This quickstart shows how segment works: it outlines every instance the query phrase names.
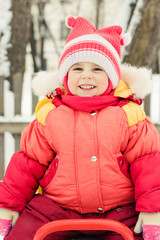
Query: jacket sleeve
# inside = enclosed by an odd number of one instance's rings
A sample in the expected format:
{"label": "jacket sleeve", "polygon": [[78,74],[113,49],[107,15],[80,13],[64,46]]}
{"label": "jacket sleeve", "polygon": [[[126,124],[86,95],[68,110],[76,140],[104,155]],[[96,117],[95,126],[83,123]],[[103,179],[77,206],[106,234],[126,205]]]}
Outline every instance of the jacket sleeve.
{"label": "jacket sleeve", "polygon": [[48,141],[46,135],[46,128],[36,120],[35,120],[27,126],[24,130],[21,136],[21,151],[14,154],[8,166],[3,180],[0,184],[0,194],[1,192],[0,201],[0,207],[6,208],[12,210],[21,212],[26,205],[31,199],[35,193],[38,187],[40,181],[43,177],[48,166],[53,159],[55,154]]}
{"label": "jacket sleeve", "polygon": [[124,135],[129,137],[126,140],[126,147],[124,152],[124,156],[130,164],[130,171],[131,177],[135,186],[136,210],[142,212],[160,212],[160,176],[160,136],[157,130],[150,120],[146,118],[144,121],[141,121],[134,125],[128,128],[127,133]]}
{"label": "jacket sleeve", "polygon": [[36,120],[35,120],[27,126],[24,130],[21,136],[21,150],[31,158],[46,166],[50,165],[49,164],[53,159],[55,155],[55,153],[53,149],[50,144],[51,139],[50,134],[51,134],[51,130],[46,127]]}
{"label": "jacket sleeve", "polygon": [[11,159],[2,182],[0,182],[0,207],[2,208],[6,208],[15,211],[21,212],[28,202],[33,196],[38,187],[39,183],[38,184],[39,181],[44,175],[46,168],[45,166],[41,165],[36,161],[30,158],[22,152],[21,151],[14,154]]}

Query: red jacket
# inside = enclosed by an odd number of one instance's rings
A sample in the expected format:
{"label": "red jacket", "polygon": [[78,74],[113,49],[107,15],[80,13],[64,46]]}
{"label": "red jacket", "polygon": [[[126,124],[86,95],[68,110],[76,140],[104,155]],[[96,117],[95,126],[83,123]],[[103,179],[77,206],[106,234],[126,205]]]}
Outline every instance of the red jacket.
{"label": "red jacket", "polygon": [[[159,175],[160,169],[160,138],[158,133],[154,126],[146,117],[143,111],[136,103],[130,102],[121,108],[111,106],[91,114],[86,112],[77,111],[69,108],[63,105],[55,109],[54,105],[48,100],[42,100],[37,107],[37,119],[27,126],[22,135],[21,142],[21,152],[16,153],[12,158],[7,170],[3,181],[0,185],[0,207],[21,211],[34,194],[39,184],[42,186],[43,194],[52,199],[63,207],[72,209],[82,213],[93,212],[104,211],[136,201],[136,211],[159,212],[160,208],[159,200],[160,196],[160,180]],[[130,94],[130,89],[121,81],[114,94],[120,95],[122,89]]]}

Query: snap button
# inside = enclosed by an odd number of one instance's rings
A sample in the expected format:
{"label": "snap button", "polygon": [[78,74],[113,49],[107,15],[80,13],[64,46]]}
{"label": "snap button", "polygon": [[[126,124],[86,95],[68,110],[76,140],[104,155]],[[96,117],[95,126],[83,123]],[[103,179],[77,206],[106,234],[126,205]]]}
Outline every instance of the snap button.
{"label": "snap button", "polygon": [[96,115],[96,113],[97,112],[93,111],[91,112],[90,113],[91,117],[92,116]]}
{"label": "snap button", "polygon": [[97,161],[97,157],[96,156],[92,156],[91,158],[91,162],[92,160],[93,162]]}
{"label": "snap button", "polygon": [[100,206],[98,209],[97,207],[98,212],[103,212],[103,210]]}
{"label": "snap button", "polygon": [[118,213],[119,212],[121,211],[121,208],[118,208],[116,209]]}
{"label": "snap button", "polygon": [[123,161],[121,159],[120,163],[121,167],[123,165]]}

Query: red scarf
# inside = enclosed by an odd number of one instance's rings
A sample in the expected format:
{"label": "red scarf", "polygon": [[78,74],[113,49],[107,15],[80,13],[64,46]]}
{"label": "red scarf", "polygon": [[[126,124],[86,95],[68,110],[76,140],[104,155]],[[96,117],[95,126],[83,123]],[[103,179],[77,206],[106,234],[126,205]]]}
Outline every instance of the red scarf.
{"label": "red scarf", "polygon": [[55,97],[52,101],[53,104],[57,107],[61,105],[65,105],[73,109],[81,111],[89,112],[93,111],[100,110],[109,106],[117,106],[121,107],[125,105],[131,100],[135,102],[140,105],[142,103],[141,99],[134,99],[132,95],[127,98],[123,98],[115,96],[113,96],[114,92],[114,90],[112,90],[112,84],[110,80],[109,79],[109,84],[107,89],[101,96],[85,97],[76,96],[72,95],[68,87],[67,81],[67,77],[68,77],[66,74],[64,81],[64,86],[67,92],[67,96],[60,88],[57,88],[56,91],[57,95]]}
{"label": "red scarf", "polygon": [[57,95],[52,101],[53,104],[57,107],[61,105],[65,105],[73,109],[82,111],[89,112],[93,111],[100,110],[109,106],[119,106],[121,107],[129,102],[129,100],[127,99],[122,99],[122,98],[110,95],[101,96],[85,97],[76,96],[70,95],[65,95],[61,89],[56,89]]}

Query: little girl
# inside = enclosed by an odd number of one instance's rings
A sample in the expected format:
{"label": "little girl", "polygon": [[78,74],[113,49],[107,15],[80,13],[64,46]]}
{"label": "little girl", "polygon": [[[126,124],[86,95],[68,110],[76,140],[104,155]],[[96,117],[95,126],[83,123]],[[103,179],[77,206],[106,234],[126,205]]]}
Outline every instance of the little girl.
{"label": "little girl", "polygon": [[[67,20],[67,24],[72,30],[68,37],[59,62],[59,76],[60,84],[53,78],[52,74],[42,73],[34,79],[33,84],[34,93],[41,95],[45,93],[46,97],[38,103],[36,110],[36,119],[26,127],[22,134],[21,141],[21,151],[14,154],[8,166],[3,180],[0,184],[0,228],[1,234],[6,235],[5,240],[31,240],[39,227],[48,222],[60,219],[114,219],[127,225],[134,233],[135,239],[160,239],[160,180],[159,176],[160,170],[160,137],[155,127],[146,116],[140,105],[143,97],[150,92],[149,72],[146,68],[136,69],[135,67],[120,65],[120,47],[129,43],[129,36],[122,33],[122,27],[116,26],[96,30],[92,24],[82,17],[75,18],[70,16]],[[110,240],[119,240],[124,238],[115,233],[104,231],[83,231],[79,232],[70,231],[51,234],[44,239],[54,239],[63,240],[81,233],[89,235],[98,235],[99,239]],[[39,185],[41,186],[42,194],[35,194]]]}

